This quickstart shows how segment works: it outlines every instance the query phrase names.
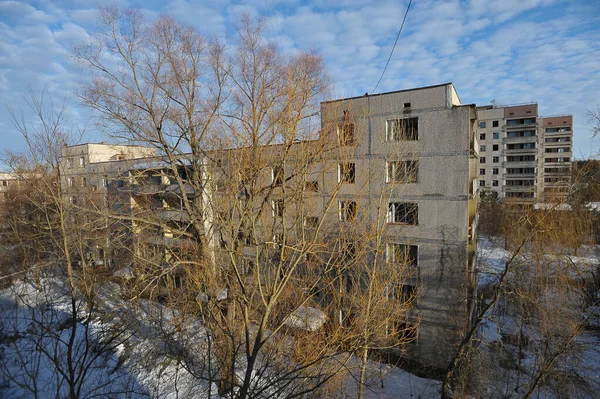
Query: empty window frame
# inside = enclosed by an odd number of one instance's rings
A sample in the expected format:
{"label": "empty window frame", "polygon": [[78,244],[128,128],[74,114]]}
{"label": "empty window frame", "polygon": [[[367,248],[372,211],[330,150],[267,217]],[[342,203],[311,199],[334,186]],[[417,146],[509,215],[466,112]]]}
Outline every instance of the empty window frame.
{"label": "empty window frame", "polygon": [[405,281],[401,282],[391,283],[387,286],[387,299],[393,299],[397,301],[404,302],[414,301],[418,293],[416,284],[407,284],[410,282]]}
{"label": "empty window frame", "polygon": [[519,144],[508,144],[507,147],[508,150],[516,150],[531,149],[535,149],[536,147],[536,143],[521,143]]}
{"label": "empty window frame", "polygon": [[480,163],[486,163],[486,157],[480,157]]}
{"label": "empty window frame", "polygon": [[85,158],[84,156],[80,156],[79,159],[79,167],[85,167]]}
{"label": "empty window frame", "polygon": [[394,322],[394,332],[398,339],[402,344],[412,343],[418,339],[418,325],[407,322]]}
{"label": "empty window frame", "polygon": [[416,183],[418,180],[418,161],[414,160],[407,161],[387,161],[387,170],[386,183]]}
{"label": "empty window frame", "polygon": [[568,137],[559,137],[555,138],[545,138],[545,142],[550,143],[571,142],[570,141],[572,140]]}
{"label": "empty window frame", "polygon": [[492,182],[492,186],[494,187],[498,187],[499,185],[499,184],[498,180],[493,180]]}
{"label": "empty window frame", "polygon": [[357,211],[357,205],[356,201],[338,200],[338,205],[339,221],[343,222],[348,221],[353,221],[356,219]]}
{"label": "empty window frame", "polygon": [[533,137],[537,136],[535,130],[525,130],[523,131],[515,131],[507,132],[507,137],[510,138],[532,137]]}
{"label": "empty window frame", "polygon": [[480,180],[479,185],[481,187],[485,187],[485,180]]}
{"label": "empty window frame", "polygon": [[416,284],[408,284],[408,282],[396,282],[388,285],[387,290],[387,298],[392,299],[403,302],[407,302],[412,301],[416,298],[418,292]]}
{"label": "empty window frame", "polygon": [[[418,245],[411,245],[400,243],[387,243],[386,248],[386,262],[390,265],[405,265],[415,269],[418,268]],[[417,277],[416,275],[411,277]]]}
{"label": "empty window frame", "polygon": [[499,157],[497,156],[493,156],[493,161],[491,162],[495,163],[499,163]]}
{"label": "empty window frame", "polygon": [[354,145],[354,123],[345,123],[341,125],[338,125],[337,130],[339,144],[343,146]]}
{"label": "empty window frame", "polygon": [[535,174],[535,168],[506,168],[507,174]]}
{"label": "empty window frame", "polygon": [[418,117],[414,117],[410,118],[396,119],[387,120],[386,125],[386,141],[413,141],[418,140]]}
{"label": "empty window frame", "polygon": [[561,147],[557,148],[547,148],[545,149],[545,153],[559,153],[570,152],[570,148],[566,147]]}
{"label": "empty window frame", "polygon": [[496,120],[492,122],[492,127],[497,127],[499,126],[499,122],[500,121]]}
{"label": "empty window frame", "polygon": [[284,207],[282,199],[276,199],[271,201],[272,205],[273,217],[282,217],[283,215],[283,211]]}
{"label": "empty window frame", "polygon": [[67,161],[67,165],[69,168],[73,168],[74,166],[74,159],[72,158],[68,158]]}
{"label": "empty window frame", "polygon": [[480,133],[479,138],[480,136],[480,140],[485,140],[486,138],[486,134],[484,133]]}
{"label": "empty window frame", "polygon": [[356,173],[355,163],[351,162],[344,163],[338,163],[338,182],[343,183],[351,183],[349,184],[355,183]]}
{"label": "empty window frame", "polygon": [[517,162],[530,162],[535,161],[535,155],[527,155],[523,156],[507,156],[507,161],[508,163]]}
{"label": "empty window frame", "polygon": [[271,171],[272,183],[275,186],[279,186],[283,185],[284,175],[284,170],[282,165],[277,165],[279,166],[274,166]]}
{"label": "empty window frame", "polygon": [[312,180],[314,181],[306,181],[304,187],[304,191],[309,192],[318,192],[318,181],[316,180]]}
{"label": "empty window frame", "polygon": [[480,145],[480,150],[481,152],[486,151],[486,145]]}
{"label": "empty window frame", "polygon": [[394,223],[412,225],[418,225],[418,203],[390,202],[388,205],[387,223]]}

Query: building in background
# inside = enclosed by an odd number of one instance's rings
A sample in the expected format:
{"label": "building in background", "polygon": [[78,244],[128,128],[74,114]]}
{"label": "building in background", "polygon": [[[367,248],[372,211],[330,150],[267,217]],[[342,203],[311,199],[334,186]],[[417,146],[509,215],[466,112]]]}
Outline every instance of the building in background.
{"label": "building in background", "polygon": [[538,171],[538,202],[562,202],[566,200],[571,190],[572,176],[572,161],[573,117],[570,115],[554,116],[541,118],[537,128],[540,132],[540,139]]}
{"label": "building in background", "polygon": [[100,143],[87,143],[63,148],[59,166],[61,190],[64,200],[68,202],[71,222],[93,233],[86,237],[87,245],[76,256],[80,262],[88,261],[98,265],[110,265],[117,257],[125,263],[130,257],[125,255],[121,249],[131,244],[130,237],[122,234],[128,221],[108,217],[109,212],[130,212],[132,197],[120,189],[126,185],[123,178],[128,176],[138,163],[157,158],[155,149],[141,146],[119,145]]}
{"label": "building in background", "polygon": [[542,117],[538,116],[538,105],[534,103],[505,106],[488,105],[478,107],[478,131],[480,150],[479,187],[481,192],[490,191],[498,193],[498,197],[515,203],[530,204],[537,202],[547,202],[564,201],[568,194],[570,184],[572,149],[572,116]]}

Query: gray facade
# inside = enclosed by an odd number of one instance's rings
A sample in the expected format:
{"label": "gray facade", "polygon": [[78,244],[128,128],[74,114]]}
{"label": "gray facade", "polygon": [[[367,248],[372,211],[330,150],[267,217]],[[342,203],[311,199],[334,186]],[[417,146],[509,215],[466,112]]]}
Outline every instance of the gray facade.
{"label": "gray facade", "polygon": [[[353,123],[354,143],[334,161],[354,162],[356,170],[356,182],[345,184],[337,195],[341,198],[356,198],[359,216],[375,224],[381,218],[380,197],[387,185],[391,188],[385,202],[388,206],[384,236],[386,245],[408,245],[416,249],[420,291],[412,317],[420,322],[417,340],[405,349],[423,364],[445,367],[462,332],[469,324],[473,305],[475,236],[475,200],[472,195],[476,186],[478,145],[475,135],[476,111],[474,105],[462,105],[452,84],[326,102],[322,104],[322,125],[325,132],[339,135],[344,125]],[[414,219],[393,220],[389,214],[397,204],[411,204],[416,210]],[[409,162],[415,174],[393,183],[394,166],[400,162]],[[406,134],[397,134],[393,131],[400,124],[410,131]],[[334,182],[325,182],[324,187],[334,187]],[[388,249],[386,262],[393,262]]]}
{"label": "gray facade", "polygon": [[[355,218],[369,225],[381,226],[385,248],[383,262],[391,267],[400,248],[411,256],[415,272],[408,281],[395,282],[418,292],[416,303],[408,318],[397,323],[419,324],[416,340],[404,348],[413,359],[425,365],[442,368],[446,367],[463,332],[470,324],[475,302],[476,198],[479,144],[475,135],[477,116],[475,105],[462,105],[452,83],[442,85],[325,102],[321,106],[322,135],[316,142],[330,142],[332,147],[307,179],[314,180],[315,192],[307,195],[302,208],[306,223],[310,223],[311,214],[324,214],[331,231],[341,230]],[[122,147],[103,145],[103,151],[90,145],[67,147],[63,153],[61,183],[67,196],[77,196],[84,189],[102,196],[109,202],[126,202],[128,209],[142,208],[136,198],[144,189],[112,190],[110,180],[116,181],[127,175],[132,183],[141,172],[156,170],[160,177],[160,168],[142,167],[146,163],[152,163],[153,150],[140,147],[129,147],[129,156]],[[215,174],[207,187],[215,190],[201,194],[205,203],[219,203],[219,176]],[[265,226],[283,210],[277,207],[278,187],[272,191],[272,212],[265,213]],[[223,243],[224,238],[210,236],[208,242],[215,256],[219,256],[218,242]],[[164,201],[154,213],[182,214]],[[270,169],[263,174],[265,184],[273,184],[278,172]],[[278,146],[265,147],[265,158],[277,157]],[[215,156],[220,168],[227,168],[227,156]],[[285,164],[283,175],[293,175],[293,164]],[[250,259],[254,250],[248,246],[241,252]],[[264,240],[277,242],[277,238],[264,235]],[[164,243],[169,234],[166,229],[160,241]],[[235,150],[228,151],[229,156],[239,157]],[[331,198],[336,199],[333,207],[326,205]],[[311,141],[297,146],[312,146]],[[164,175],[159,185],[165,188]],[[216,232],[210,225],[206,231]]]}

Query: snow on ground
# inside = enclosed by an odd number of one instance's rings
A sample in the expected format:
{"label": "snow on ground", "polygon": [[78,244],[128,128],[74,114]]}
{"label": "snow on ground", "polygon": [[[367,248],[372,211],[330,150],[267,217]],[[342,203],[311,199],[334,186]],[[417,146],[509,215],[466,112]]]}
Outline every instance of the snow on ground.
{"label": "snow on ground", "polygon": [[[478,288],[483,289],[496,283],[499,276],[506,268],[506,264],[511,258],[513,254],[511,251],[504,249],[504,240],[492,237],[480,237],[478,241],[477,256]],[[562,254],[546,253],[545,258],[548,264],[567,266],[572,277],[577,278],[589,278],[599,270],[600,246],[595,246],[586,245],[578,248],[576,252],[571,249],[565,249]],[[522,262],[529,255],[525,248],[517,259]]]}
{"label": "snow on ground", "polygon": [[[549,338],[543,335],[534,321],[526,317],[520,319],[510,311],[510,307],[506,307],[505,298],[501,297],[498,305],[483,322],[478,335],[481,341],[479,351],[483,368],[492,370],[482,376],[484,390],[481,394],[486,397],[519,397],[526,384],[539,368],[540,356],[536,351],[549,349],[543,342],[560,342],[560,336]],[[534,397],[549,399],[566,397],[589,398],[600,392],[600,310],[597,305],[588,307],[583,315],[579,315],[584,298],[559,295],[553,287],[547,287],[545,299],[549,304],[557,301],[562,316],[569,312],[578,312],[570,316],[575,321],[589,318],[588,328],[576,337],[567,353],[560,358],[561,375],[568,376],[569,385],[547,381],[536,390]],[[564,250],[550,252],[544,255],[542,260],[547,270],[561,270],[574,279],[585,279],[592,282],[593,274],[598,272],[599,246],[581,246],[576,252]],[[478,241],[478,286],[482,291],[496,282],[512,254],[503,249],[503,241],[484,238]],[[525,248],[517,260],[521,266],[535,265],[535,257]],[[517,345],[518,337],[525,337],[523,347]]]}
{"label": "snow on ground", "polygon": [[[185,332],[187,341],[198,347],[206,340],[206,331],[198,320],[188,320],[176,330],[172,321],[179,317],[176,311],[147,300],[139,300],[135,305],[123,298],[119,285],[107,282],[96,289],[101,316],[90,323],[90,336],[93,342],[109,327],[124,329],[126,339],[99,359],[92,367],[83,397],[99,392],[113,392],[104,396],[138,398],[180,398],[209,397],[218,398],[216,386],[191,375],[167,355],[171,349],[164,338],[164,326],[170,326],[168,332],[177,344],[177,335]],[[0,291],[0,367],[3,359],[7,371],[13,374],[15,382],[9,382],[5,377],[0,384],[0,397],[34,397],[32,393],[16,385],[16,381],[24,382],[28,373],[36,372],[39,380],[37,388],[39,392],[53,392],[57,390],[52,363],[39,354],[37,342],[30,339],[36,332],[36,319],[50,323],[57,332],[57,337],[67,341],[69,330],[66,326],[70,309],[64,277],[46,277],[39,285],[30,280],[16,281],[12,288]],[[440,381],[420,378],[400,369],[369,361],[365,398],[438,398],[440,390]],[[576,339],[580,348],[577,369],[570,372],[596,382],[600,381],[600,326],[600,311],[594,308],[590,324],[594,329],[584,333]],[[501,352],[508,356],[517,350],[506,340],[515,330],[515,320],[509,315],[490,315],[483,323],[480,333],[483,351],[492,358],[497,358]],[[479,241],[478,257],[479,287],[485,287],[494,283],[512,254],[503,249],[503,242],[482,237]],[[575,273],[590,273],[597,269],[597,247],[583,247],[574,255],[547,255],[551,261],[575,265]],[[353,375],[345,381],[347,396],[356,395],[358,375],[353,370]],[[501,378],[518,379],[517,371],[500,367]],[[80,320],[76,340],[78,345],[85,341],[84,330]],[[24,362],[18,356],[29,356],[36,361],[25,369],[19,365]],[[526,354],[521,363],[525,366],[534,360]],[[128,393],[114,394],[116,388],[125,389]],[[46,340],[40,343],[48,348],[51,342]],[[60,347],[49,352],[60,354]],[[351,359],[355,366],[359,360]]]}
{"label": "snow on ground", "polygon": [[[364,390],[364,399],[371,399],[413,398],[428,399],[435,399],[440,397],[441,387],[441,382],[436,380],[423,378],[418,377],[404,370],[379,363],[369,360],[367,368],[366,386]],[[359,375],[357,370],[358,360],[355,358],[350,366],[353,370],[352,377],[347,380],[347,385],[345,388],[346,397],[356,397]]]}
{"label": "snow on ground", "polygon": [[[122,298],[120,287],[114,283],[107,282],[95,288],[101,316],[90,323],[90,332],[87,336],[80,319],[75,343],[82,349],[87,337],[93,345],[97,345],[99,335],[106,333],[108,327],[122,331],[125,338],[90,367],[81,398],[97,395],[101,397],[147,398],[219,398],[216,385],[195,377],[165,354],[173,349],[169,345],[177,344],[177,335],[184,333],[175,329],[172,320],[177,318],[177,312],[160,304],[140,299],[135,306],[129,301]],[[60,396],[66,396],[65,386],[57,387],[55,368],[50,360],[41,355],[33,340],[36,321],[50,322],[61,331],[56,340],[46,340],[43,345],[50,347],[62,341],[56,348],[63,350],[60,354],[64,361],[64,342],[68,342],[70,305],[68,291],[63,278],[47,277],[38,286],[29,280],[16,281],[11,288],[0,291],[0,311],[3,317],[0,326],[0,359],[7,359],[5,371],[13,375],[12,381],[4,377],[0,386],[0,397],[13,397],[26,398],[36,396],[22,386],[32,385],[33,380],[26,380],[32,371],[30,364],[35,366],[37,396],[45,396],[49,393],[60,391]],[[437,381],[420,378],[398,368],[369,362],[368,387],[365,391],[365,398],[397,398],[407,397],[438,398],[441,384]],[[180,327],[186,334],[185,341],[197,345],[202,345],[207,333],[198,321],[191,319]],[[356,379],[348,377],[345,384],[349,393],[356,392]],[[164,339],[165,327],[174,340],[168,344]],[[24,361],[28,364],[27,368],[21,367]]]}
{"label": "snow on ground", "polygon": [[144,390],[127,370],[120,367],[117,354],[111,350],[101,350],[101,345],[97,338],[107,331],[96,319],[87,324],[80,318],[76,325],[75,334],[71,328],[70,308],[71,304],[62,279],[48,278],[37,284],[30,281],[21,281],[0,292],[0,368],[3,382],[0,386],[0,397],[68,397],[69,388],[61,374],[68,371],[67,345],[73,336],[72,358],[76,369],[85,370],[86,376],[77,386],[80,390],[77,395],[82,398],[95,396],[108,397],[123,393],[122,397],[145,397]]}
{"label": "snow on ground", "polygon": [[478,288],[484,288],[496,282],[498,277],[506,267],[506,265],[512,254],[507,250],[503,249],[503,241],[496,238],[482,237],[478,239],[477,261],[478,279]]}

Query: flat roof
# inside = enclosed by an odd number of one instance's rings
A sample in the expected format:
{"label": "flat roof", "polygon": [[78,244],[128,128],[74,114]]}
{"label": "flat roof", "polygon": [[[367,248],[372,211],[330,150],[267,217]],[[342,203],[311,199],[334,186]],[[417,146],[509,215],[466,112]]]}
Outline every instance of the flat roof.
{"label": "flat roof", "polygon": [[369,97],[373,97],[391,94],[420,90],[441,87],[450,85],[454,86],[452,82],[445,83],[434,85],[426,86],[415,88],[398,90],[394,91],[387,92],[374,94],[370,94],[366,93],[362,96],[350,97],[332,100],[323,101],[322,103],[331,103],[341,101],[351,100]]}

